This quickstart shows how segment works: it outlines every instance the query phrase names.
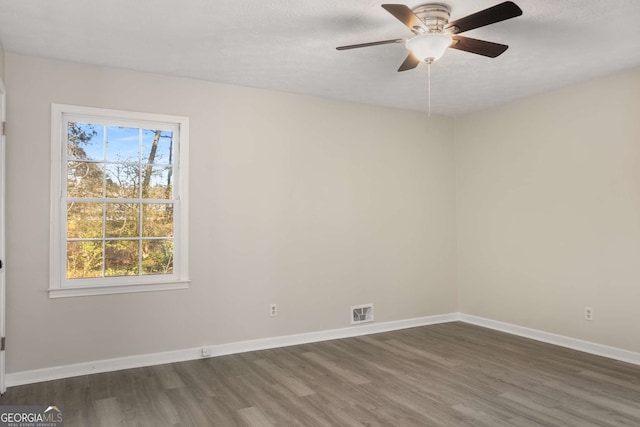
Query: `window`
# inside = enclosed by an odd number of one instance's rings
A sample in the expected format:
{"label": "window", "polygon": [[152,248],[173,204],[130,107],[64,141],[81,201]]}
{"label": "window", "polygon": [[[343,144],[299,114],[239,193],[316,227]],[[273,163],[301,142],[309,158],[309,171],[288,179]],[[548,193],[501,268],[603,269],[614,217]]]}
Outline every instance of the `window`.
{"label": "window", "polygon": [[51,239],[50,297],[73,296],[184,288],[188,287],[187,192],[188,118],[54,104],[52,108]]}

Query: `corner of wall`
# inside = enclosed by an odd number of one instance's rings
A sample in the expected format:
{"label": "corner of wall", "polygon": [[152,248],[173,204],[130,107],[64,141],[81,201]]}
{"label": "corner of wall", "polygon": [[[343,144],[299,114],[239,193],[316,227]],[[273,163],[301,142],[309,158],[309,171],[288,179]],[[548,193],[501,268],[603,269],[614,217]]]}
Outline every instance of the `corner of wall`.
{"label": "corner of wall", "polygon": [[458,164],[457,160],[458,140],[458,127],[454,125],[454,119],[451,119],[451,128],[453,148],[453,163],[454,197],[454,249],[455,253],[454,262],[454,269],[453,284],[455,288],[455,308],[456,312],[461,312],[459,273],[459,234],[458,225],[459,221],[458,214],[459,210],[458,187]]}

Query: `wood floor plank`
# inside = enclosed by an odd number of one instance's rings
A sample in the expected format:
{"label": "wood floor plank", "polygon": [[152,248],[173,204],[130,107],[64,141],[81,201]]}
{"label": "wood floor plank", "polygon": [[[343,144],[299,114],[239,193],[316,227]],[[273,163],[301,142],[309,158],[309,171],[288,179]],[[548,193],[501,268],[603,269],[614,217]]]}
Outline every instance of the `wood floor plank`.
{"label": "wood floor plank", "polygon": [[596,371],[588,369],[579,372],[580,376],[592,379],[600,383],[606,383],[615,384],[621,387],[635,391],[640,393],[640,382],[633,379],[626,378]]}
{"label": "wood floor plank", "polygon": [[345,427],[363,427],[363,425],[357,418],[347,411],[346,411],[344,406],[330,401],[324,393],[315,393],[311,395],[305,396],[304,399],[308,405],[313,408],[315,412],[323,414],[324,416],[331,425],[339,425]]}
{"label": "wood floor plank", "polygon": [[200,407],[212,426],[233,426],[237,424],[238,410],[230,407],[223,398],[217,397],[208,397],[201,400]]}
{"label": "wood floor plank", "polygon": [[578,426],[640,427],[640,367],[459,322],[453,322],[364,336],[107,373],[103,373],[10,388],[0,399],[0,405],[29,405],[56,404],[65,408],[65,426],[175,427],[179,426],[370,427],[481,426],[499,427]]}
{"label": "wood floor plank", "polygon": [[525,409],[527,413],[543,414],[546,419],[550,419],[557,423],[561,422],[567,426],[580,427],[597,427],[597,424],[581,416],[576,416],[565,411],[561,407],[553,405],[542,405],[537,402],[524,393],[521,394],[508,392],[498,396],[502,399],[505,399],[509,401],[509,406],[513,405]]}
{"label": "wood floor plank", "polygon": [[606,408],[612,411],[623,415],[634,421],[640,426],[640,400],[630,401],[619,397],[615,398],[610,397],[604,389],[597,392],[588,389],[584,389],[569,385],[563,382],[555,382],[547,384],[550,387],[561,391],[575,398],[601,408]]}
{"label": "wood floor plank", "polygon": [[323,368],[329,373],[353,384],[365,384],[369,382],[369,380],[349,369],[342,366],[337,363],[327,359],[314,352],[308,352],[303,354],[304,357],[319,366]]}
{"label": "wood floor plank", "polygon": [[184,387],[185,385],[179,376],[170,364],[166,364],[164,365],[160,365],[149,367],[150,374],[157,377],[163,389],[168,389]]}
{"label": "wood floor plank", "polygon": [[[199,397],[186,387],[181,388],[176,388],[167,390],[166,393],[170,403],[177,414],[177,417],[179,421],[178,425],[193,427],[197,427],[210,425],[210,419],[207,413],[204,409],[202,402]],[[154,424],[149,424],[150,426]]]}
{"label": "wood floor plank", "polygon": [[453,409],[460,412],[471,419],[479,425],[490,427],[511,427],[511,424],[504,420],[498,417],[489,414],[481,410],[479,410],[473,407],[462,404],[454,405]]}
{"label": "wood floor plank", "polygon": [[254,407],[248,407],[250,408],[245,408],[238,411],[242,419],[246,424],[247,427],[275,427],[258,408]]}
{"label": "wood floor plank", "polygon": [[591,402],[582,398],[566,393],[552,385],[550,386],[544,385],[535,387],[530,391],[536,395],[543,395],[557,402],[557,406],[562,406],[566,411],[582,414],[587,414],[602,425],[621,426],[637,426],[638,422],[634,421],[623,415],[617,412],[611,407],[595,405]]}
{"label": "wood floor plank", "polygon": [[99,424],[100,427],[111,427],[121,425],[123,424],[123,412],[117,397],[111,397],[103,399],[95,401],[96,415],[96,420]]}
{"label": "wood floor plank", "polygon": [[515,417],[513,418],[508,420],[509,424],[514,426],[515,427],[544,427],[544,425],[529,419],[521,417]]}
{"label": "wood floor plank", "polygon": [[289,371],[278,366],[269,360],[263,359],[259,359],[254,362],[264,370],[266,374],[273,378],[275,382],[279,383],[294,393],[298,396],[307,396],[315,393],[313,390]]}

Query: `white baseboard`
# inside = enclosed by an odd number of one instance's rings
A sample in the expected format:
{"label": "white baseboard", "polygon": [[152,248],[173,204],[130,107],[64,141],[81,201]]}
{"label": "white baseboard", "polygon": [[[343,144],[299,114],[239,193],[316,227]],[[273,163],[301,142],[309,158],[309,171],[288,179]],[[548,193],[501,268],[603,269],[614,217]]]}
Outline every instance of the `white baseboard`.
{"label": "white baseboard", "polygon": [[[451,313],[396,321],[384,322],[344,328],[299,334],[236,342],[218,345],[202,346],[211,348],[211,357],[295,345],[352,337],[415,327],[455,321],[459,319],[458,313]],[[139,355],[60,366],[6,374],[6,386],[9,387],[64,378],[170,363],[193,360],[202,358],[200,352],[202,347],[192,348],[158,353]]]}
{"label": "white baseboard", "polygon": [[[640,365],[640,353],[633,352],[520,326],[463,313],[446,314],[395,321],[376,323],[352,327],[237,342],[207,346],[211,348],[211,357],[295,345],[345,338],[456,321],[460,321],[512,334],[617,360]],[[9,387],[52,380],[105,372],[199,359],[201,347],[88,362],[6,374],[6,386]]]}
{"label": "white baseboard", "polygon": [[462,313],[458,313],[458,320],[468,323],[511,334],[576,350],[621,361],[637,365],[640,365],[640,353],[630,351],[586,341],[555,334],[538,330],[507,323],[467,314]]}

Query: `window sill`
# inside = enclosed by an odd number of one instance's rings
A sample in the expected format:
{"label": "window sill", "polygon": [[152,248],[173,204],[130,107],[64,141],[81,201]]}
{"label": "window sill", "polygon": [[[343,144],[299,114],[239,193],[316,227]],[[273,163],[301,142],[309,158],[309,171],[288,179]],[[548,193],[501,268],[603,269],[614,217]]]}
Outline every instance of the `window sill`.
{"label": "window sill", "polygon": [[57,298],[102,295],[143,292],[173,290],[184,289],[189,288],[190,280],[177,280],[177,281],[142,284],[129,284],[102,286],[81,286],[57,288],[48,288],[49,298]]}

